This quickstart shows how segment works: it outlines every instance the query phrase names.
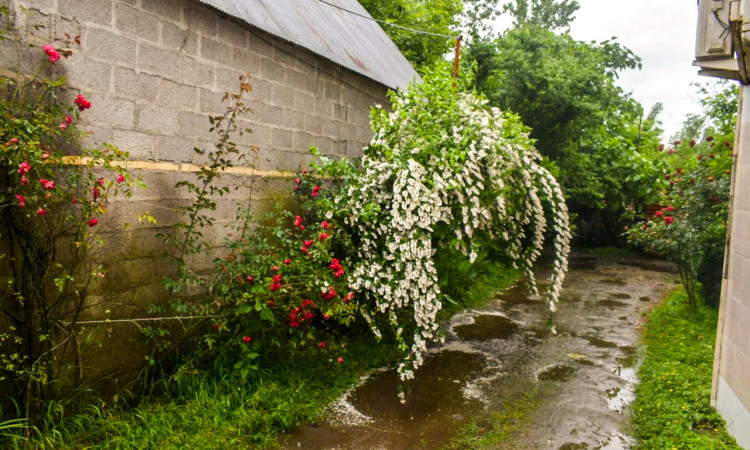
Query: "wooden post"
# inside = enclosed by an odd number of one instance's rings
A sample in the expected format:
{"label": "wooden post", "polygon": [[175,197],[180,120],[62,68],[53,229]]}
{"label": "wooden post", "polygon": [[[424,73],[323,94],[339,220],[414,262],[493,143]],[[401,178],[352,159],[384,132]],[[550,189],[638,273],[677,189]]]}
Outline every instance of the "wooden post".
{"label": "wooden post", "polygon": [[459,58],[461,41],[461,36],[459,36],[456,40],[456,44],[454,62],[454,69],[453,73],[454,81],[454,86],[456,85],[456,81],[458,77]]}

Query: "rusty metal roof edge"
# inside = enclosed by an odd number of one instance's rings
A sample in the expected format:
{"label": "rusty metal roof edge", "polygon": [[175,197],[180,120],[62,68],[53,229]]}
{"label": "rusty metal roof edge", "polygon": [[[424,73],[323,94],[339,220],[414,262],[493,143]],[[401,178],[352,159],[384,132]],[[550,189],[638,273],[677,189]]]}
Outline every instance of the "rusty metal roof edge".
{"label": "rusty metal roof edge", "polygon": [[[392,53],[396,52],[402,61],[396,61],[403,76],[387,76],[386,74],[363,69],[353,62],[349,63],[342,57],[336,58],[336,54],[326,54],[318,49],[311,42],[305,43],[302,35],[294,39],[275,30],[284,26],[275,21],[272,11],[263,10],[268,13],[263,19],[263,23],[276,25],[276,27],[270,26],[264,26],[256,21],[252,21],[243,15],[240,7],[235,2],[245,2],[249,0],[197,0],[201,3],[220,13],[231,17],[241,22],[245,26],[259,30],[298,47],[303,48],[324,59],[374,81],[388,88],[396,89],[405,88],[414,81],[419,81],[420,77],[393,42],[376,22],[368,20],[370,26],[374,25],[382,36],[372,36],[379,38],[380,44],[393,47],[385,50]],[[350,59],[354,59],[351,54],[345,47],[343,51],[347,53]],[[356,2],[364,13],[370,14]],[[368,40],[367,42],[373,45],[378,45]],[[265,0],[254,0],[261,3]],[[376,55],[368,54],[371,58]]]}

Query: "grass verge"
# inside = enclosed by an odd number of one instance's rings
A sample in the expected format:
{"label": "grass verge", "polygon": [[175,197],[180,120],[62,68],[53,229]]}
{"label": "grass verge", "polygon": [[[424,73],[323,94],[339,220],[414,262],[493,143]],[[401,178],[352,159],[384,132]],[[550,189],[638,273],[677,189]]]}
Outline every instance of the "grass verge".
{"label": "grass verge", "polygon": [[739,449],[734,440],[726,431],[723,420],[710,405],[710,394],[718,311],[701,305],[695,312],[687,308],[685,291],[681,289],[672,292],[650,312],[642,334],[646,348],[646,357],[639,370],[640,382],[636,389],[636,400],[632,407],[634,435],[640,442],[639,449],[671,449],[675,448],[716,449]]}
{"label": "grass verge", "polygon": [[[401,356],[393,342],[376,342],[369,330],[362,330],[349,343],[343,365],[317,357],[300,356],[287,360],[276,359],[265,364],[266,369],[255,374],[242,384],[196,371],[183,370],[167,382],[169,393],[160,397],[142,399],[138,406],[127,408],[99,407],[91,404],[86,413],[60,420],[58,415],[51,427],[41,435],[29,440],[11,437],[0,441],[1,448],[35,448],[75,449],[88,448],[124,449],[196,449],[273,447],[281,434],[320,417],[326,406],[348,389],[364,374],[374,368],[393,365]],[[465,307],[476,306],[518,279],[519,272],[500,263],[490,262],[485,265],[457,304],[446,305],[445,318]]]}

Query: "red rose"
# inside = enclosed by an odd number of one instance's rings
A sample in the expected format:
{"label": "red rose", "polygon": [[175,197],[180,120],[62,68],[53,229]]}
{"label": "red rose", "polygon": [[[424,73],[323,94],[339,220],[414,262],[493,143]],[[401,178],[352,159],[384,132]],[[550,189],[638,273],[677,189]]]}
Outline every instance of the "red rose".
{"label": "red rose", "polygon": [[246,279],[249,282],[253,282],[254,278],[251,276],[247,276]]}
{"label": "red rose", "polygon": [[123,183],[125,179],[123,175],[122,174],[118,174],[118,176],[116,178],[117,183],[119,184]]}
{"label": "red rose", "polygon": [[90,108],[92,106],[91,102],[87,100],[84,96],[79,94],[74,101],[74,102],[78,107],[80,112]]}
{"label": "red rose", "polygon": [[47,55],[50,62],[54,64],[58,61],[61,57],[60,53],[54,49],[55,48],[50,45],[44,45],[42,48],[43,50]]}
{"label": "red rose", "polygon": [[337,359],[337,363],[340,364],[344,363],[343,362],[343,358],[342,357],[338,357]]}
{"label": "red rose", "polygon": [[17,194],[16,197],[19,203],[19,207],[25,207],[26,198],[22,195],[21,194]]}
{"label": "red rose", "polygon": [[28,185],[29,182],[25,175],[21,177],[21,184],[25,186]]}
{"label": "red rose", "polygon": [[673,223],[673,217],[669,216],[666,216],[663,220],[665,225],[669,225]]}
{"label": "red rose", "polygon": [[654,214],[657,218],[662,216],[663,215],[662,211],[656,211]]}
{"label": "red rose", "polygon": [[319,348],[321,349],[325,349],[326,345],[327,345],[325,341],[323,341],[319,343]]}
{"label": "red rose", "polygon": [[323,232],[325,233],[320,233],[319,237],[319,241],[322,241],[328,238],[329,237],[327,233]]}
{"label": "red rose", "polygon": [[279,266],[273,266],[272,269],[272,271],[277,271],[279,270]]}
{"label": "red rose", "polygon": [[330,228],[330,224],[326,221],[324,221],[321,223],[321,227],[324,229],[328,229]]}
{"label": "red rose", "polygon": [[301,216],[296,216],[294,223],[295,228],[296,227],[298,227],[302,224],[302,220]]}
{"label": "red rose", "polygon": [[291,259],[287,258],[288,259],[285,259],[283,263],[286,265],[292,264],[291,263]]}
{"label": "red rose", "polygon": [[672,205],[668,205],[670,206],[667,206],[666,211],[674,211],[674,207]]}
{"label": "red rose", "polygon": [[694,147],[696,143],[694,142],[696,141],[692,140],[690,141],[689,142],[689,147]]}
{"label": "red rose", "polygon": [[664,150],[665,146],[662,144],[658,147],[658,151],[660,151],[660,152]]}
{"label": "red rose", "polygon": [[46,215],[46,210],[45,210],[42,208],[38,208],[36,212],[36,213],[38,216],[42,216]]}
{"label": "red rose", "polygon": [[55,182],[53,181],[48,180],[44,179],[40,179],[40,183],[46,191],[47,190],[53,190],[55,186]]}
{"label": "red rose", "polygon": [[27,161],[23,161],[20,165],[19,163],[18,173],[21,175],[24,175],[30,171],[31,170],[31,166]]}
{"label": "red rose", "polygon": [[309,247],[313,245],[314,244],[314,240],[306,240],[302,242],[305,247]]}
{"label": "red rose", "polygon": [[301,183],[301,179],[298,177],[294,179],[294,183],[297,185],[299,185]]}
{"label": "red rose", "polygon": [[313,198],[318,196],[321,188],[320,187],[319,185],[315,185],[312,190],[311,195]]}
{"label": "red rose", "polygon": [[250,336],[244,336],[242,339],[244,343],[248,344],[251,343],[252,339]]}
{"label": "red rose", "polygon": [[95,217],[88,221],[88,225],[91,227],[93,227],[97,225],[99,221],[97,221],[99,220]]}
{"label": "red rose", "polygon": [[66,116],[65,118],[65,122],[69,124],[72,123],[72,118],[70,116]]}
{"label": "red rose", "polygon": [[300,246],[300,250],[304,253],[307,254],[308,252],[308,248],[303,246],[301,248]]}

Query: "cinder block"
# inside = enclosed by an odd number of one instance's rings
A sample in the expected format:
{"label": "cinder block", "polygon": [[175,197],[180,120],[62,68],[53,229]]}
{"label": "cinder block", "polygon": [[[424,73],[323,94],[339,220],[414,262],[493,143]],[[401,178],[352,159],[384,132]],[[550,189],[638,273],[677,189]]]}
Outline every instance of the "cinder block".
{"label": "cinder block", "polygon": [[314,136],[314,145],[319,149],[322,154],[331,154],[332,150],[332,141],[329,137],[319,136]]}
{"label": "cinder block", "polygon": [[136,60],[136,42],[125,36],[117,35],[105,30],[92,28],[88,28],[86,32],[83,44],[84,51],[86,55],[99,60],[120,63],[134,68]]}
{"label": "cinder block", "polygon": [[193,4],[188,7],[188,16],[187,20],[198,33],[204,36],[215,36],[217,33],[217,28],[218,18],[217,14],[205,6],[201,5],[196,2],[190,2]]}
{"label": "cinder block", "polygon": [[185,138],[180,136],[160,136],[157,138],[156,151],[157,159],[161,161],[169,161],[177,163],[189,163],[194,159],[195,155],[193,149],[196,143],[194,140]]}
{"label": "cinder block", "polygon": [[283,80],[284,71],[281,65],[274,61],[270,59],[266,58],[262,58],[261,62],[260,73],[261,77],[267,80]]}
{"label": "cinder block", "polygon": [[191,112],[179,112],[178,116],[180,124],[180,130],[179,132],[181,136],[190,137],[209,140],[213,138],[212,134],[208,131],[211,127],[207,115],[193,113]]}
{"label": "cinder block", "polygon": [[315,76],[289,68],[284,71],[284,84],[293,88],[311,94],[316,94],[318,80]]}
{"label": "cinder block", "polygon": [[283,84],[274,84],[272,87],[272,104],[282,107],[286,109],[294,109],[294,90],[290,86]]}
{"label": "cinder block", "polygon": [[177,22],[181,22],[183,18],[182,19],[184,0],[142,0],[141,5],[142,8],[147,11],[158,15],[162,18]]}
{"label": "cinder block", "polygon": [[61,67],[64,71],[70,86],[88,91],[96,91],[104,93],[109,92],[111,83],[113,70],[111,64],[96,62],[85,58],[80,55],[67,59]]}
{"label": "cinder block", "polygon": [[248,35],[248,46],[249,50],[266,58],[273,58],[273,47],[271,43],[278,40],[269,34],[262,31],[251,29]]}
{"label": "cinder block", "polygon": [[315,115],[323,119],[328,120],[333,119],[333,103],[326,99],[320,98],[316,98],[315,107]]}
{"label": "cinder block", "polygon": [[272,87],[272,83],[266,80],[255,77],[251,78],[251,84],[253,88],[253,92],[252,92],[250,97],[253,101],[253,105],[257,102],[271,103]]}
{"label": "cinder block", "polygon": [[130,153],[132,159],[137,160],[155,160],[156,156],[155,152],[156,146],[156,136],[140,132],[129,130],[113,130],[113,144]]}
{"label": "cinder block", "polygon": [[323,134],[332,137],[339,137],[341,134],[341,123],[337,121],[329,120],[323,122]]}
{"label": "cinder block", "polygon": [[131,35],[140,39],[145,39],[153,42],[157,42],[159,38],[159,20],[155,15],[138,9],[129,5],[121,4],[115,5],[115,21],[116,27],[124,33]]}
{"label": "cinder block", "polygon": [[271,145],[273,148],[286,149],[291,149],[293,145],[293,132],[284,129],[274,128],[271,133]]}
{"label": "cinder block", "polygon": [[220,19],[218,29],[218,39],[224,42],[235,48],[242,49],[246,49],[248,45],[248,36],[249,32],[246,27],[239,23],[235,20],[230,18]]}
{"label": "cinder block", "polygon": [[213,86],[214,82],[214,68],[209,65],[201,63],[194,59],[189,57],[181,57],[177,69],[183,82],[189,85],[209,88]]}
{"label": "cinder block", "polygon": [[155,106],[140,106],[138,114],[138,130],[150,133],[164,135],[176,135],[179,131],[179,123],[177,115],[177,111],[170,109],[154,107]]}
{"label": "cinder block", "polygon": [[198,104],[198,88],[191,86],[187,86],[167,80],[161,79],[159,86],[158,104],[163,107],[178,110],[190,110],[195,111]]}
{"label": "cinder block", "polygon": [[283,115],[283,110],[280,108],[262,103],[257,103],[252,106],[255,113],[254,119],[261,123],[276,126],[282,125]]}
{"label": "cinder block", "polygon": [[332,101],[336,103],[341,103],[341,84],[337,81],[331,81],[329,80],[325,82],[325,98]]}
{"label": "cinder block", "polygon": [[216,77],[215,90],[222,93],[227,92],[234,93],[238,93],[240,88],[239,79],[243,73],[238,71],[221,68],[216,68]]}
{"label": "cinder block", "polygon": [[158,77],[142,73],[137,73],[131,69],[115,67],[114,82],[115,92],[124,96],[136,98],[149,101],[156,101],[158,90]]}
{"label": "cinder block", "polygon": [[200,111],[212,115],[219,115],[225,112],[230,103],[228,101],[224,102],[222,100],[225,94],[203,89],[199,89],[199,99]]}
{"label": "cinder block", "polygon": [[247,122],[246,126],[252,130],[252,133],[248,133],[243,136],[242,143],[245,145],[253,145],[259,147],[261,151],[261,155],[267,153],[271,142],[271,128],[265,125],[254,122]]}
{"label": "cinder block", "polygon": [[238,70],[244,72],[249,72],[252,74],[258,73],[260,68],[260,56],[253,52],[235,47],[233,50],[233,67]]}
{"label": "cinder block", "polygon": [[297,61],[296,50],[296,46],[295,46],[283,41],[277,40],[274,43],[274,48],[273,59],[279,63],[286,67],[293,68],[296,66]]}
{"label": "cinder block", "polygon": [[294,132],[294,144],[293,146],[295,150],[300,151],[307,151],[310,147],[310,146],[314,144],[314,139],[312,135],[308,133],[302,132]]}
{"label": "cinder block", "polygon": [[134,124],[135,106],[132,101],[122,98],[115,97],[109,94],[103,93],[92,93],[88,97],[92,104],[91,110],[84,115],[84,120],[125,129],[132,128]]}
{"label": "cinder block", "polygon": [[203,36],[200,37],[200,53],[203,58],[227,66],[232,66],[232,48],[228,45],[216,39]]}
{"label": "cinder block", "polygon": [[181,57],[173,50],[168,50],[145,44],[141,44],[138,57],[138,68],[143,71],[149,73],[162,76],[174,80],[179,80],[179,71],[175,68],[179,67]]}
{"label": "cinder block", "polygon": [[294,110],[308,114],[314,113],[314,107],[315,99],[312,95],[308,95],[300,92],[295,92],[294,97]]}
{"label": "cinder block", "polygon": [[334,104],[333,107],[333,119],[345,122],[348,120],[348,107],[343,105],[338,104]]}
{"label": "cinder block", "polygon": [[74,18],[82,23],[94,23],[107,26],[111,26],[112,20],[112,2],[109,0],[58,0],[58,11],[62,16]]}
{"label": "cinder block", "polygon": [[323,126],[324,122],[321,118],[313,115],[306,115],[304,121],[304,131],[314,134],[319,135],[323,133]]}
{"label": "cinder block", "polygon": [[304,115],[305,114],[289,110],[284,110],[282,120],[282,125],[286,128],[294,130],[302,130],[304,127]]}
{"label": "cinder block", "polygon": [[197,55],[198,35],[191,31],[186,30],[175,24],[168,22],[163,22],[161,32],[161,41],[164,46],[173,51],[181,55],[189,55],[193,56]]}

